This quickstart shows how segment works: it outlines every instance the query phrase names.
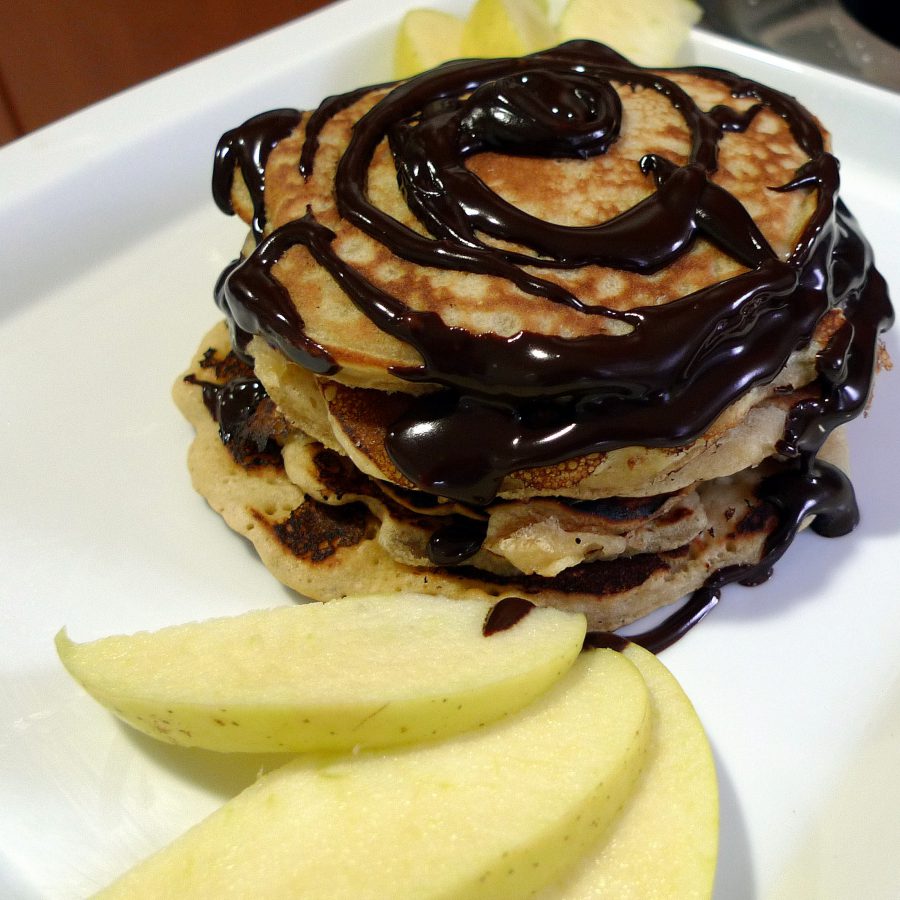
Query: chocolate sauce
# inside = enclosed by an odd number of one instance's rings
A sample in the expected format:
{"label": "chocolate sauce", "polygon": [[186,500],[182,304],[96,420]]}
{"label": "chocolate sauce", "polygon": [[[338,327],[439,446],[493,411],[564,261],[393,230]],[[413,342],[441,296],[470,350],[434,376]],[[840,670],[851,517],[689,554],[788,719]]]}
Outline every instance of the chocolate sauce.
{"label": "chocolate sauce", "polygon": [[588,500],[568,500],[563,497],[559,500],[574,509],[613,522],[627,521],[653,516],[670,498],[672,494],[660,494],[647,497],[613,497]]}
{"label": "chocolate sauce", "polygon": [[618,652],[622,652],[628,645],[629,639],[612,632],[591,631],[586,634],[583,644],[583,649],[612,649]]}
{"label": "chocolate sauce", "polygon": [[520,597],[508,597],[502,599],[492,607],[485,619],[482,629],[483,635],[487,637],[511,628],[527,615],[535,607],[532,602]]}
{"label": "chocolate sauce", "polygon": [[451,566],[461,564],[476,554],[484,541],[487,530],[487,521],[465,518],[461,516],[454,516],[452,522],[438,528],[429,539],[427,549],[428,558],[437,566]]}
{"label": "chocolate sauce", "polygon": [[[753,387],[771,382],[795,350],[807,346],[822,315],[837,306],[848,320],[818,358],[818,395],[793,407],[779,450],[788,459],[782,472],[763,483],[762,494],[778,508],[780,521],[758,566],[718,572],[671,621],[637,639],[656,648],[709,612],[725,582],[764,579],[808,514],[821,533],[842,534],[857,521],[850,484],[815,457],[829,432],[861,411],[869,395],[880,334],[894,319],[886,288],[856,223],[838,198],[838,167],[813,116],[790,96],[726,71],[699,67],[672,70],[722,82],[734,97],[756,101],[743,112],[720,105],[706,112],[665,72],[641,70],[601,44],[577,41],[519,59],[456,61],[394,86],[358,119],[337,168],[333,196],[342,217],[412,264],[502,277],[525,293],[581,312],[623,320],[629,333],[566,338],[523,332],[507,338],[453,328],[370,282],[333,250],[334,233],[312,213],[278,228],[221,278],[216,297],[238,335],[259,334],[299,364],[326,375],[337,370],[328,352],[308,337],[296,307],[271,270],[289,248],[302,245],[376,327],[414,348],[423,364],[394,370],[396,377],[440,388],[416,398],[387,434],[387,451],[416,489],[478,505],[492,501],[505,477],[516,471],[628,446],[679,447],[698,439],[727,407]],[[597,225],[572,227],[539,220],[496,196],[465,164],[473,155],[486,151],[551,158],[584,158],[605,153],[618,139],[622,117],[620,90],[651,90],[670,103],[692,138],[688,160],[679,166],[659,153],[648,153],[636,164],[656,189],[628,211]],[[741,203],[713,180],[721,136],[748,128],[763,109],[781,116],[808,160],[788,183],[772,189],[814,193],[816,206],[787,259],[778,259]],[[536,272],[596,265],[649,275],[680,259],[700,237],[712,243],[748,270],[669,303],[622,312],[584,304],[572,293]],[[254,230],[263,233],[264,156],[294,120],[292,111],[280,110],[254,119],[219,147],[214,182],[220,207],[235,163],[240,166],[256,211]],[[367,193],[367,175],[376,148],[388,139],[405,199],[427,233],[415,231],[373,205]],[[366,89],[328,99],[307,121],[298,170],[311,178],[321,129],[333,116],[367,94]],[[464,561],[472,543],[451,535],[433,551],[445,561]],[[527,249],[497,248],[487,237]]]}
{"label": "chocolate sauce", "polygon": [[292,109],[279,109],[258,115],[248,120],[240,126],[225,133],[220,140],[216,150],[212,184],[213,197],[220,210],[229,215],[234,214],[231,198],[231,189],[235,166],[239,169],[253,204],[254,213],[251,226],[257,239],[262,235],[266,220],[264,197],[265,166],[272,149],[295,129],[300,120],[300,111]]}
{"label": "chocolate sauce", "polygon": [[[715,573],[708,584],[693,593],[689,599],[675,612],[666,617],[660,624],[640,633],[628,637],[653,653],[658,653],[678,640],[712,611],[719,602],[721,589],[729,581],[739,580],[740,573],[726,568]],[[743,567],[732,567],[736,569]]]}
{"label": "chocolate sauce", "polygon": [[206,382],[193,375],[187,375],[184,380],[201,387],[203,402],[213,419],[219,426],[220,439],[238,463],[247,467],[273,465],[281,467],[282,461],[280,447],[266,428],[255,427],[254,421],[261,404],[265,402],[272,405],[264,386],[254,377],[235,377],[223,383]]}
{"label": "chocolate sauce", "polygon": [[312,229],[307,229],[305,218],[278,229],[259,243],[248,258],[232,262],[220,278],[215,291],[216,303],[227,316],[236,352],[242,351],[252,334],[262,334],[274,346],[305,367],[318,374],[332,374],[338,369],[326,349],[305,335],[303,321],[285,288],[271,275],[271,269],[291,246],[306,241]]}
{"label": "chocolate sauce", "polygon": [[781,463],[778,470],[761,483],[758,494],[777,515],[777,524],[766,540],[761,558],[756,564],[725,567],[714,573],[707,581],[685,604],[655,627],[628,637],[656,654],[671,645],[707,615],[717,605],[722,588],[731,583],[753,586],[763,583],[770,577],[774,566],[790,545],[806,519],[813,516],[812,530],[826,537],[837,537],[848,533],[858,524],[859,516],[854,490],[847,476],[838,468],[807,453],[802,457]]}

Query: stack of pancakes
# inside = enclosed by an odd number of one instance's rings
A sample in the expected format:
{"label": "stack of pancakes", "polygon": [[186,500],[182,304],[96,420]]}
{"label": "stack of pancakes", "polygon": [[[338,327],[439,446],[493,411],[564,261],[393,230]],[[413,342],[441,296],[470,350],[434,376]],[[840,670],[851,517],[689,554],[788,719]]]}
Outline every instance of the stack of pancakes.
{"label": "stack of pancakes", "polygon": [[715,69],[645,70],[596,43],[575,42],[522,59],[458,61],[402,83],[376,86],[329,98],[315,112],[275,109],[225,134],[217,150],[213,192],[222,210],[237,213],[251,226],[240,257],[222,274],[215,295],[226,319],[205,336],[190,368],[175,386],[176,401],[198,432],[189,459],[195,487],[233,528],[251,538],[264,562],[283,583],[316,600],[370,591],[417,590],[458,597],[509,596],[585,611],[593,628],[613,629],[694,592],[706,605],[726,581],[761,581],[804,521],[833,536],[857,521],[851,488],[841,471],[840,426],[864,408],[891,314],[886,291],[856,224],[837,198],[838,169],[820,124],[789,96]]}

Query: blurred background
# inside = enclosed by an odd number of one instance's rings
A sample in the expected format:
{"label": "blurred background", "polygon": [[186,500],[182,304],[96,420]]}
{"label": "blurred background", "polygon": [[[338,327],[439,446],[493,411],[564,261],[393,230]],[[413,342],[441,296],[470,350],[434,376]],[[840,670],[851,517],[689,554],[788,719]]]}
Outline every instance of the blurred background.
{"label": "blurred background", "polygon": [[0,0],[0,143],[4,143],[103,98],[187,62],[277,26],[327,4],[327,0],[105,0]]}
{"label": "blurred background", "polygon": [[[143,0],[0,0],[0,145],[125,88],[329,4],[328,0]],[[900,41],[895,4],[871,0],[698,0],[706,13],[700,26],[896,90],[900,88]]]}

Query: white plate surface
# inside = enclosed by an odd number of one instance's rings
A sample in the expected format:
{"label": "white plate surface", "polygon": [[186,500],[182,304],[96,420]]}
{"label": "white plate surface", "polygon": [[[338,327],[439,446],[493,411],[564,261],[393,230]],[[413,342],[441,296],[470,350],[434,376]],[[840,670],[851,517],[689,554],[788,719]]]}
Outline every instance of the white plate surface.
{"label": "white plate surface", "polygon": [[[0,422],[0,579],[0,897],[71,898],[86,896],[252,781],[259,762],[160,746],[121,727],[72,683],[55,659],[52,636],[64,624],[77,641],[291,601],[289,596],[190,488],[184,460],[191,433],[169,400],[169,386],[216,315],[210,295],[215,278],[239,246],[243,228],[215,211],[208,187],[213,148],[221,132],[262,109],[314,105],[327,94],[387,77],[393,29],[410,0],[381,0],[379,25],[364,0],[350,0],[137,88],[0,150]],[[871,415],[851,426],[855,479],[864,521],[853,535],[833,542],[804,534],[761,588],[731,587],[709,619],[662,656],[695,701],[714,746],[723,797],[718,899],[900,897],[900,486],[891,462],[900,443],[900,372],[882,376]],[[829,124],[842,165],[843,196],[865,227],[884,275],[900,297],[900,175],[896,163],[900,97],[697,32],[684,60],[739,70],[798,96]]]}

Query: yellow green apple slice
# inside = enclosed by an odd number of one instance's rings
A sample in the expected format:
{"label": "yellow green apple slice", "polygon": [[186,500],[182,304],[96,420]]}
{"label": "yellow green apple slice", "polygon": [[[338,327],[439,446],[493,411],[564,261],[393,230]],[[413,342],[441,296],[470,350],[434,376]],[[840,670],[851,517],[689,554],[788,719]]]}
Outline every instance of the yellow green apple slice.
{"label": "yellow green apple slice", "polygon": [[637,64],[647,66],[666,66],[675,63],[678,51],[688,36],[690,29],[702,17],[702,9],[692,0],[569,0],[560,16],[557,27],[560,40],[583,38],[595,40],[607,44]]}
{"label": "yellow green apple slice", "polygon": [[166,742],[223,751],[268,752],[349,749],[397,744],[438,738],[480,726],[524,707],[565,673],[578,655],[585,633],[584,616],[535,607],[509,628],[485,637],[482,626],[492,605],[479,601],[457,601],[421,595],[396,594],[290,606],[79,644],[60,632],[56,643],[62,663],[93,697],[139,731]]}
{"label": "yellow green apple slice", "polygon": [[537,0],[476,0],[464,24],[461,42],[461,55],[467,57],[492,57],[517,56],[554,46],[557,42],[556,32],[549,23]]}
{"label": "yellow green apple slice", "polygon": [[431,898],[522,898],[549,881],[575,860],[612,823],[639,775],[650,734],[650,713],[646,686],[638,670],[624,655],[606,649],[583,652],[565,677],[527,708],[492,725],[438,742],[355,754],[302,756],[265,776],[174,843],[135,868],[101,897],[299,897],[360,900],[427,900]]}
{"label": "yellow green apple slice", "polygon": [[406,78],[431,68],[441,63],[460,56],[463,27],[463,20],[443,11],[426,8],[416,8],[407,12],[401,21],[395,42],[394,55],[394,73],[397,78]]}

